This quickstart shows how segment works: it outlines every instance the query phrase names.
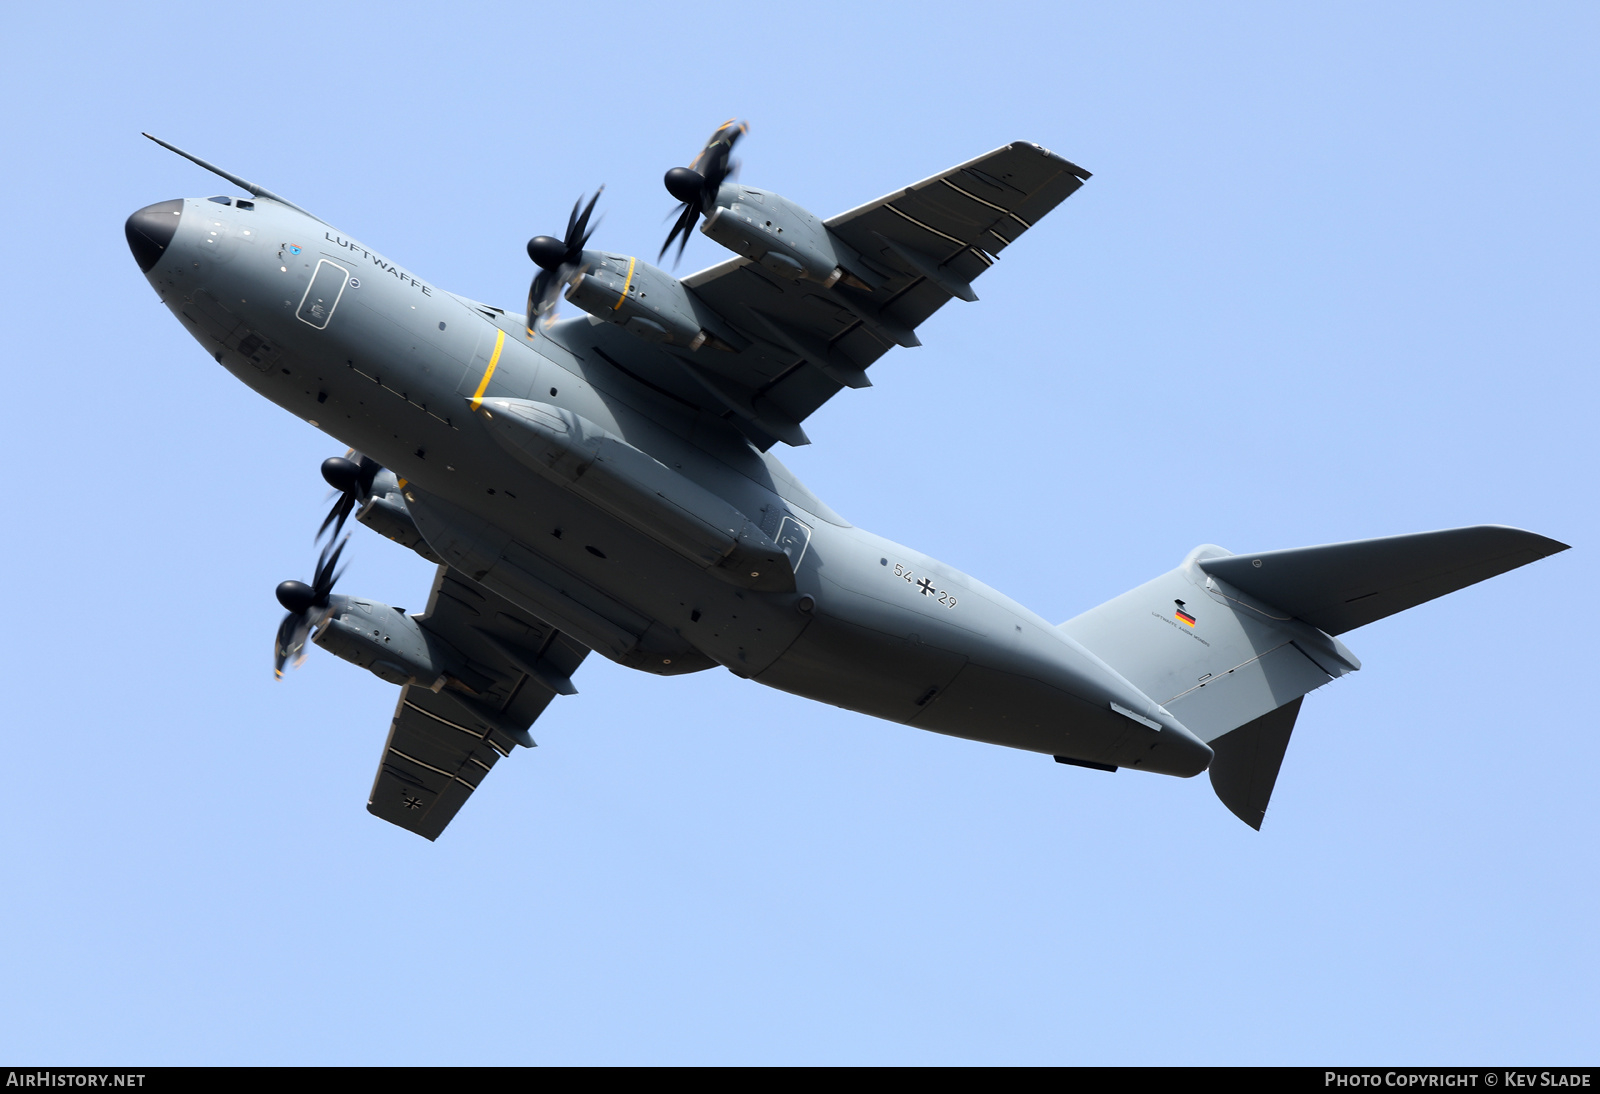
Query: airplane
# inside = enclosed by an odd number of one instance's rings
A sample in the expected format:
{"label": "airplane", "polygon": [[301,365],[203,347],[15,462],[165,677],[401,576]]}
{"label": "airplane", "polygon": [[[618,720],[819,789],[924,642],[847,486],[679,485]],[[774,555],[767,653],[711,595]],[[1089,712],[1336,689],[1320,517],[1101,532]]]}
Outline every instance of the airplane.
{"label": "airplane", "polygon": [[[1290,549],[1237,553],[1203,543],[1164,575],[1056,624],[950,565],[849,523],[801,483],[771,450],[808,443],[803,421],[842,389],[870,387],[869,367],[893,348],[920,345],[915,328],[950,300],[977,301],[972,284],[1012,244],[1088,181],[1091,173],[1034,143],[1014,142],[825,220],[777,193],[735,181],[732,152],[747,127],[725,123],[690,164],[665,173],[678,214],[657,261],[696,228],[734,256],[682,279],[640,257],[590,248],[596,195],[574,205],[564,233],[527,243],[536,271],[522,315],[448,292],[288,200],[154,137],[149,137],[248,194],[176,199],[134,211],[124,229],[132,254],[161,301],[218,364],[255,391],[349,447],[320,469],[338,496],[317,537],[329,534],[311,582],[284,581],[274,667],[303,660],[307,640],[401,688],[367,806],[372,814],[433,841],[502,757],[535,744],[529,729],[555,697],[576,695],[573,676],[589,652],[665,677],[722,667],[744,679],[895,723],[1040,754],[1079,768],[1209,776],[1218,799],[1247,825],[1260,829],[1304,695],[1362,667],[1339,635],[1568,548],[1527,530],[1486,525]],[[334,591],[348,516],[438,565],[426,609],[420,615]],[[582,314],[557,320],[561,297]]]}

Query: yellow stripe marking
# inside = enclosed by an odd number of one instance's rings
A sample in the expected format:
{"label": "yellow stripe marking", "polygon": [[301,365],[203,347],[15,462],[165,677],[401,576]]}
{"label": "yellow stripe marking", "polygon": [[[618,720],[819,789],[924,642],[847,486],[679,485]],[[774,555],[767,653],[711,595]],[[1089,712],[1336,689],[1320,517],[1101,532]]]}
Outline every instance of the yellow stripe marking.
{"label": "yellow stripe marking", "polygon": [[614,311],[619,310],[625,299],[635,272],[636,258],[630,257],[627,277],[622,292],[613,308]]}
{"label": "yellow stripe marking", "polygon": [[472,409],[476,410],[481,407],[483,395],[495,371],[504,346],[505,334],[503,330],[497,330],[497,336],[495,346],[487,368],[475,392],[470,404]]}

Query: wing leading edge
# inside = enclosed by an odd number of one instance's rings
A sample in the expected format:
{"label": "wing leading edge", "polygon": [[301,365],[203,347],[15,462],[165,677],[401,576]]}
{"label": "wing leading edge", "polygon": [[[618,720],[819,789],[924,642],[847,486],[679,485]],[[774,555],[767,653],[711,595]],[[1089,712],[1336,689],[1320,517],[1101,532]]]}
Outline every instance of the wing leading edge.
{"label": "wing leading edge", "polygon": [[763,449],[780,439],[792,444],[808,443],[800,423],[843,387],[870,386],[864,370],[895,345],[919,345],[914,329],[952,298],[976,300],[970,285],[1002,251],[1081,186],[1090,173],[1033,143],[1015,142],[825,221],[826,228],[861,254],[882,282],[872,290],[779,279],[746,258],[735,258],[686,277],[682,283],[750,340],[735,353],[712,350],[674,354],[711,397],[706,405],[726,410]]}
{"label": "wing leading edge", "polygon": [[434,841],[496,763],[518,743],[533,744],[526,732],[557,694],[575,693],[569,678],[590,651],[551,626],[440,566],[420,626],[458,653],[458,681],[470,691],[450,685],[436,692],[418,684],[403,686],[368,803],[370,813]]}

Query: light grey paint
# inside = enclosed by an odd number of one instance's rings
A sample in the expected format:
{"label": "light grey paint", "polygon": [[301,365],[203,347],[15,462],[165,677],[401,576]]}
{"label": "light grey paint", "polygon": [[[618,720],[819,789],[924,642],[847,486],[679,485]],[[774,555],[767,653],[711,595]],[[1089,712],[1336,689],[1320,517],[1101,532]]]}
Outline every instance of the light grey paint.
{"label": "light grey paint", "polygon": [[[770,450],[779,440],[805,444],[802,421],[841,389],[864,384],[866,370],[893,345],[916,346],[915,328],[951,298],[972,299],[970,285],[1005,247],[1084,183],[1088,173],[1035,145],[1017,142],[824,222],[772,193],[743,188],[743,198],[780,212],[795,269],[740,257],[678,281],[648,266],[638,287],[618,289],[623,311],[655,326],[584,316],[534,333],[522,317],[447,293],[331,226],[261,192],[251,208],[187,199],[171,242],[146,277],[204,350],[244,384],[384,466],[358,519],[443,564],[426,617],[405,623],[350,597],[318,642],[404,686],[372,801],[373,812],[432,838],[554,694],[568,692],[584,650],[663,676],[721,666],[774,687],[916,727],[1095,764],[1191,776],[1208,767],[1212,741],[1358,665],[1338,641],[1235,572],[1219,548],[1197,550],[1176,570],[1059,627],[953,567],[847,523],[799,483]],[[1535,536],[1484,556],[1473,535],[1408,547],[1401,577],[1424,588],[1390,598],[1401,607],[1442,591],[1414,559],[1470,540],[1453,588],[1560,546]],[[1306,574],[1308,556],[1289,552],[1271,573]],[[1194,628],[1168,618],[1177,599],[1192,611]],[[331,263],[349,271],[341,289],[326,282]],[[765,555],[741,577],[719,568]],[[615,283],[615,255],[597,284]]]}

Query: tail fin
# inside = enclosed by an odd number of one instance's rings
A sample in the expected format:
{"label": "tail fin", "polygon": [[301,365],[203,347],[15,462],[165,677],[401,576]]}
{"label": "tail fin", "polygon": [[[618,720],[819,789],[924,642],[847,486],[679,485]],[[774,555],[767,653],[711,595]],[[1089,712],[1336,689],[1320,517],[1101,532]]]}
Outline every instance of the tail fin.
{"label": "tail fin", "polygon": [[1361,666],[1336,635],[1566,549],[1566,545],[1525,531],[1499,526],[1479,526],[1238,556],[1210,544],[1193,549],[1178,568],[1060,625],[1060,629],[1097,655],[1169,711],[1216,751],[1209,773],[1217,795],[1236,816],[1259,830],[1304,694]]}

